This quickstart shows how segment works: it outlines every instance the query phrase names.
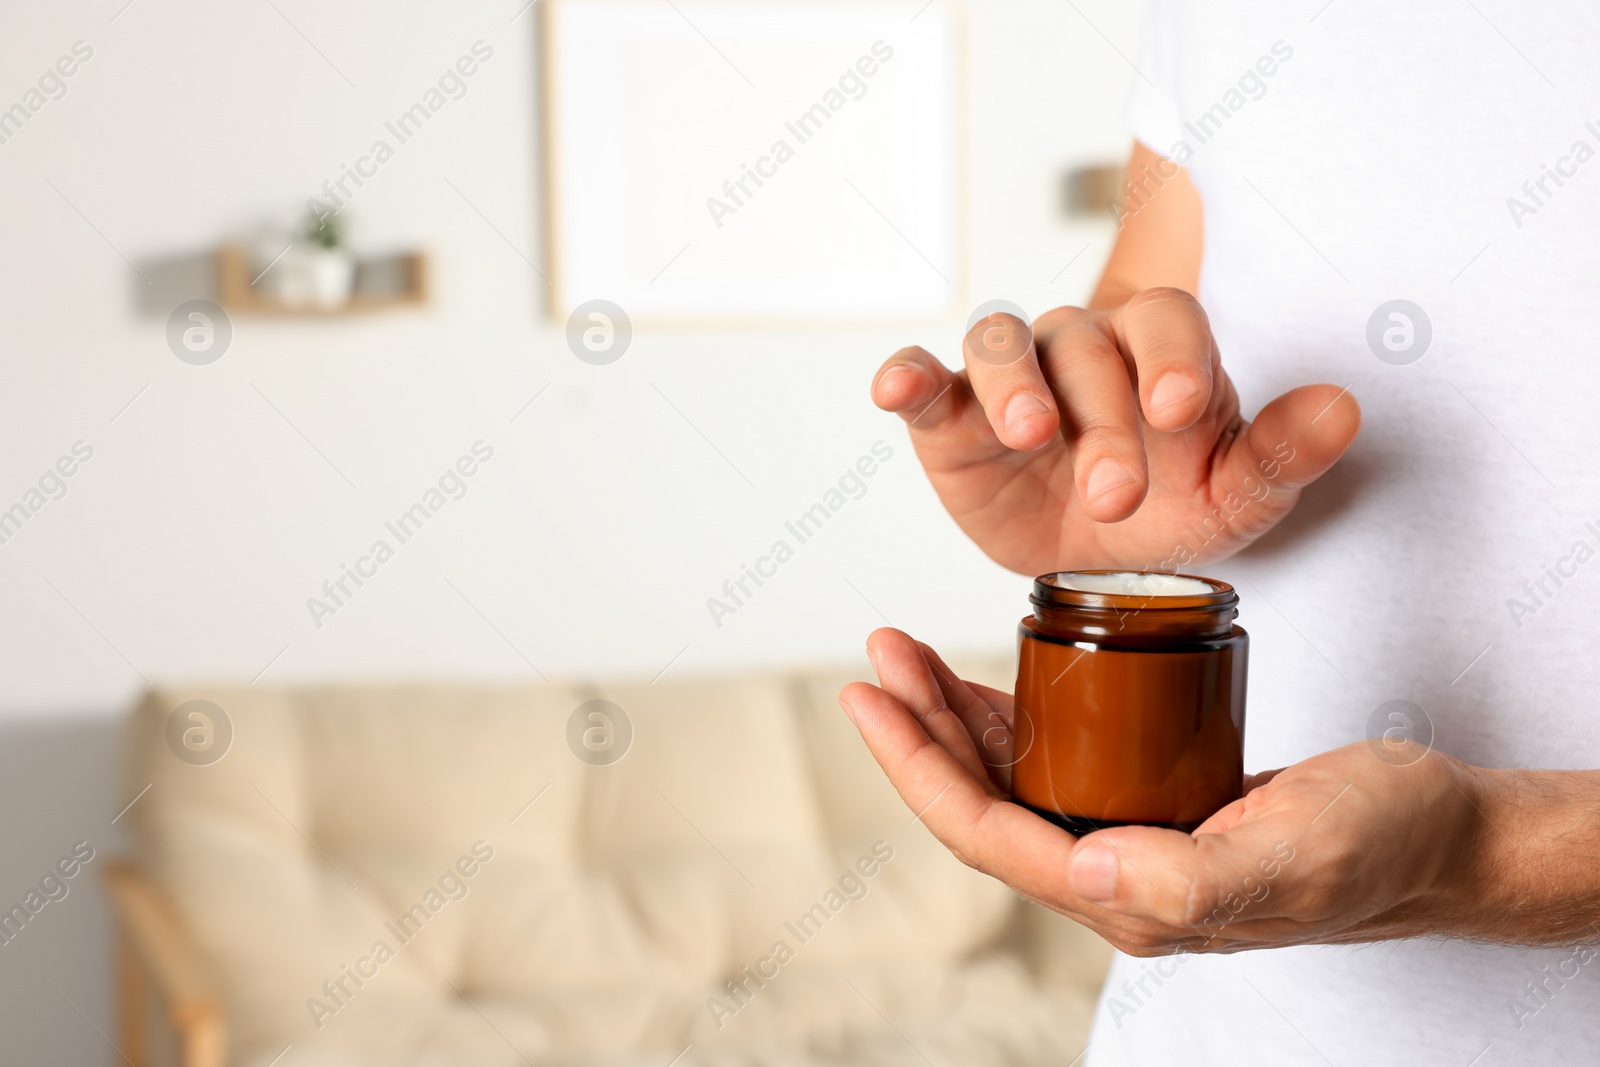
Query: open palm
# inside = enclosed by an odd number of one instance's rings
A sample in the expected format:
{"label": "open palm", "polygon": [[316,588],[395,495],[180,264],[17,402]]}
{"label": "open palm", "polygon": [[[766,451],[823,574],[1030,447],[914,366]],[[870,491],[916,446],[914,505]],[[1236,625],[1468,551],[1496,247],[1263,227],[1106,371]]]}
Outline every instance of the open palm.
{"label": "open palm", "polygon": [[1009,800],[1012,700],[1003,692],[960,680],[930,648],[893,629],[880,629],[867,645],[881,684],[854,683],[842,690],[840,701],[909,808],[964,862],[1005,882],[1019,893],[1088,925],[1121,950],[1144,957],[1182,951],[1224,952],[1300,943],[1350,943],[1416,936],[1460,920],[1461,903],[1448,888],[1481,825],[1473,769],[1416,745],[1383,751],[1359,742],[1286,768],[1246,779],[1244,797],[1223,807],[1191,834],[1158,827],[1120,825],[1077,838]]}

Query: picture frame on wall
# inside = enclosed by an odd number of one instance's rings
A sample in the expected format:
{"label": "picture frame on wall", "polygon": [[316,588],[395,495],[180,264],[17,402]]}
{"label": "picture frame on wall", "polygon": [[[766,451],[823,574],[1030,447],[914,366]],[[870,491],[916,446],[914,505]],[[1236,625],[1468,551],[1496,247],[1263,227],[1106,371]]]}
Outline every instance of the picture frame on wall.
{"label": "picture frame on wall", "polygon": [[962,291],[959,157],[961,64],[955,18],[942,4],[811,2],[746,3],[728,0],[549,0],[541,6],[546,241],[557,321],[588,300],[607,300],[625,309],[634,322],[736,324],[884,321],[948,317]]}

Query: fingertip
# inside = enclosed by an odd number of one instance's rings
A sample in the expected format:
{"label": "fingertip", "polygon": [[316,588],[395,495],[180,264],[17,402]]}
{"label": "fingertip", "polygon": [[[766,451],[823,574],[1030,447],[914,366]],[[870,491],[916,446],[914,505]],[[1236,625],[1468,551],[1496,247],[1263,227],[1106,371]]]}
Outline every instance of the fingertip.
{"label": "fingertip", "polygon": [[902,631],[892,627],[880,627],[869,634],[866,643],[866,653],[881,682],[883,676],[882,657],[886,655],[892,656],[909,648],[916,654],[916,642]]}
{"label": "fingertip", "polygon": [[1359,403],[1347,386],[1342,388],[1328,384],[1309,387],[1308,392],[1317,411],[1309,425],[1318,427],[1318,436],[1330,442],[1342,442],[1339,446],[1340,453],[1354,441],[1362,425],[1362,413]]}
{"label": "fingertip", "polygon": [[1001,424],[995,427],[997,435],[1008,447],[1020,451],[1034,451],[1045,446],[1054,438],[1058,427],[1058,414],[1052,402],[1028,391],[1015,393],[1004,405]]}
{"label": "fingertip", "polygon": [[894,640],[898,638],[910,643],[916,644],[908,635],[896,628],[887,626],[875,629],[867,637],[867,647],[870,652],[875,647]]}
{"label": "fingertip", "polygon": [[1079,491],[1086,513],[1096,522],[1107,523],[1122,521],[1134,513],[1143,501],[1147,488],[1144,477],[1119,460],[1107,457],[1094,462],[1086,475],[1081,477]]}
{"label": "fingertip", "polygon": [[932,377],[921,363],[913,359],[902,359],[897,355],[884,366],[874,380],[870,392],[874,404],[884,411],[898,413],[914,406],[925,399],[932,382]]}
{"label": "fingertip", "polygon": [[841,703],[848,701],[854,704],[858,704],[878,689],[870,683],[862,681],[852,681],[844,686],[839,692],[838,697]]}
{"label": "fingertip", "polygon": [[843,711],[853,724],[859,725],[858,721],[859,709],[876,690],[870,683],[857,681],[848,684],[842,688],[838,695],[838,701]]}
{"label": "fingertip", "polygon": [[1069,865],[1068,879],[1069,887],[1079,897],[1100,905],[1108,905],[1114,901],[1120,872],[1120,858],[1114,849],[1096,839],[1094,834],[1083,839],[1074,850]]}
{"label": "fingertip", "polygon": [[1157,379],[1142,401],[1145,417],[1153,427],[1164,432],[1175,432],[1187,428],[1195,422],[1206,408],[1209,398],[1202,384],[1189,375],[1178,372],[1169,372]]}
{"label": "fingertip", "polygon": [[1347,388],[1324,384],[1300,387],[1285,394],[1262,411],[1250,428],[1251,443],[1255,451],[1280,462],[1284,472],[1280,477],[1281,484],[1297,489],[1316,479],[1341,458],[1353,443],[1361,427],[1361,409]]}

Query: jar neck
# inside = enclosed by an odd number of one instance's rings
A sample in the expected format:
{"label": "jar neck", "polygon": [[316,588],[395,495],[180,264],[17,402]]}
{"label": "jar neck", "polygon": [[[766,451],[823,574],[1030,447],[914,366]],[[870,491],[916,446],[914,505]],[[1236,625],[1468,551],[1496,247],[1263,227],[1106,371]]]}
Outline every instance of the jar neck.
{"label": "jar neck", "polygon": [[1083,592],[1054,584],[1055,575],[1046,575],[1035,581],[1030,598],[1038,631],[1070,639],[1094,639],[1124,637],[1153,637],[1207,639],[1227,636],[1237,615],[1238,596],[1230,585],[1210,579],[1199,579],[1211,587],[1209,592],[1197,594],[1144,596],[1126,593]]}

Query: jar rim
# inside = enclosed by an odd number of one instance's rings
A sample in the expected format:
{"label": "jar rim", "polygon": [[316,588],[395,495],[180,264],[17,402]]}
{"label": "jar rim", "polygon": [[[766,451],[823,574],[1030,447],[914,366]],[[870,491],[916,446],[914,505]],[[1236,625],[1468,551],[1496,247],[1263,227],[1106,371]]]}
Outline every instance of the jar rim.
{"label": "jar rim", "polygon": [[[1123,612],[1159,612],[1169,610],[1217,609],[1237,605],[1239,597],[1232,585],[1213,578],[1176,572],[1109,568],[1051,572],[1035,578],[1030,602],[1041,608],[1059,607],[1113,610]],[[1213,591],[1203,594],[1154,594],[1093,592],[1067,588],[1055,582],[1059,577],[1125,575],[1189,579],[1206,584]]]}

